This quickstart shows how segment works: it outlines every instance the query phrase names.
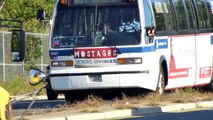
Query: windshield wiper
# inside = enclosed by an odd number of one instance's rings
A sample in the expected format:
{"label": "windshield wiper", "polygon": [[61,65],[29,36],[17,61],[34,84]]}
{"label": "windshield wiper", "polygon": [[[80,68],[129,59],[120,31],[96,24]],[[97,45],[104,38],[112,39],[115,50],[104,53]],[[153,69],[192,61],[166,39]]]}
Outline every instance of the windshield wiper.
{"label": "windshield wiper", "polygon": [[109,40],[107,36],[104,36],[104,39],[102,45],[111,46],[112,46],[116,49],[118,54],[122,54],[122,53],[111,40],[110,38]]}

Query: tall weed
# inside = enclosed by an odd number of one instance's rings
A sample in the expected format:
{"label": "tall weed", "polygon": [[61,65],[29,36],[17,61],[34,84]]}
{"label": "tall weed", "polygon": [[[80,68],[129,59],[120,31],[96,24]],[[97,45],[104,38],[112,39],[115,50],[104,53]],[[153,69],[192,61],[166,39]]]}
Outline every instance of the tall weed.
{"label": "tall weed", "polygon": [[[10,94],[12,96],[20,95],[25,94],[29,92],[31,92],[37,90],[43,86],[43,84],[41,84],[37,86],[31,86],[28,82],[26,78],[21,76],[16,76],[5,82],[0,81],[0,86],[1,86],[7,90]],[[41,93],[44,94],[44,92]]]}

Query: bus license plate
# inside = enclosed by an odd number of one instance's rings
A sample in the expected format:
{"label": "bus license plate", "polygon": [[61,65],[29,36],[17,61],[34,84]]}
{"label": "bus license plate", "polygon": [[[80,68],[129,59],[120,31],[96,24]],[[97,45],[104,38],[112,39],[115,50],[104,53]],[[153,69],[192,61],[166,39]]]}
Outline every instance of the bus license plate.
{"label": "bus license plate", "polygon": [[102,82],[102,78],[101,75],[89,75],[89,78],[90,82]]}

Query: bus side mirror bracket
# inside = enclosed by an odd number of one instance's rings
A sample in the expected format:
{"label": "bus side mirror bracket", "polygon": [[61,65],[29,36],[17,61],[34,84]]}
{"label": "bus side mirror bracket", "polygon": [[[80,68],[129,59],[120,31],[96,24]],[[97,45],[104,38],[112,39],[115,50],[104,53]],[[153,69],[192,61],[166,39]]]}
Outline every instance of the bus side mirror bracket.
{"label": "bus side mirror bracket", "polygon": [[11,44],[11,60],[14,62],[22,62],[24,60],[25,54],[25,31],[21,29],[14,29],[13,31],[12,29]]}

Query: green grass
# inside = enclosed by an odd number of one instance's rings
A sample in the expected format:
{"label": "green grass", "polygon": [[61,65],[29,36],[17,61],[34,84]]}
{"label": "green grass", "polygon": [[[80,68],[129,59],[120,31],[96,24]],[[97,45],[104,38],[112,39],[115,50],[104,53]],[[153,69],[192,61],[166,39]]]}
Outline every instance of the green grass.
{"label": "green grass", "polygon": [[[31,86],[26,78],[24,77],[17,76],[17,77],[12,78],[12,79],[5,82],[0,81],[0,86],[1,86],[7,90],[10,94],[12,96],[25,94],[29,92],[31,92],[37,90],[43,86],[45,85],[43,84],[42,83],[36,86]],[[43,92],[40,94],[44,94],[44,92]]]}

